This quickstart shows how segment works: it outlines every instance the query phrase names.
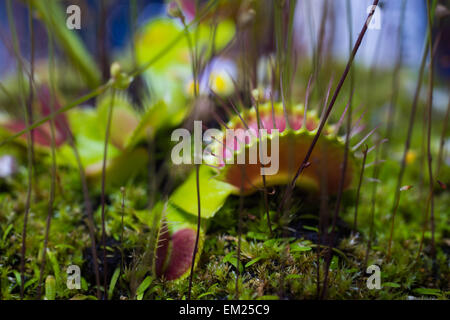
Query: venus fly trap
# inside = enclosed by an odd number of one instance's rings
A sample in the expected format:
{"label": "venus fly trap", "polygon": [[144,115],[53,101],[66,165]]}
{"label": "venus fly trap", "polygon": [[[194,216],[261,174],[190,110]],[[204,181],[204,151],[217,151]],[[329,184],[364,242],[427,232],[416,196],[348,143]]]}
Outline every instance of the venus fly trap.
{"label": "venus fly trap", "polygon": [[[446,9],[435,0],[427,1],[427,34],[423,34],[425,46],[418,74],[405,61],[409,6],[421,0],[402,1],[398,9],[395,3],[375,0],[360,7],[352,1],[265,1],[179,0],[147,6],[148,0],[120,3],[114,0],[78,6],[82,28],[74,28],[65,0],[46,5],[40,0],[5,0],[6,25],[0,27],[0,57],[6,57],[7,74],[0,60],[0,299],[328,299],[377,299],[448,298],[448,194],[449,174],[447,144],[448,101],[441,105],[447,86],[441,67]],[[215,309],[195,309],[187,302],[179,312],[215,315]],[[378,68],[382,59],[388,60],[384,47],[396,52],[393,67]],[[386,30],[396,30],[397,46],[384,45]],[[67,285],[72,278],[63,270],[77,270],[77,286]],[[373,49],[373,61],[366,65],[360,54]],[[421,103],[420,90],[427,85],[427,104]],[[373,29],[371,22],[378,13],[384,16]],[[376,287],[369,271],[376,265]],[[411,78],[415,83],[415,92],[409,91]],[[408,44],[409,53],[418,48]]]}
{"label": "venus fly trap", "polygon": [[[281,103],[272,104],[268,102],[258,107],[260,127],[258,124],[255,107],[243,114],[235,116],[223,127],[223,133],[215,131],[216,139],[211,139],[213,133],[206,131],[204,137],[211,141],[204,151],[194,158],[199,164],[205,162],[201,171],[201,189],[208,190],[207,196],[201,198],[202,215],[204,219],[209,219],[221,208],[229,195],[242,193],[249,195],[264,188],[262,176],[265,176],[265,187],[287,185],[291,180],[293,170],[303,161],[305,154],[318,126],[319,120],[314,113],[305,111],[301,105],[295,107],[286,116]],[[192,174],[189,179],[173,193],[166,208],[166,218],[168,222],[174,222],[174,228],[162,238],[165,258],[170,241],[174,253],[167,263],[169,268],[180,268],[178,276],[186,275],[189,267],[186,256],[180,257],[177,251],[193,252],[195,223],[179,229],[180,217],[193,221],[197,208],[196,198],[189,196],[195,188],[195,180]],[[297,182],[299,187],[315,192],[319,191],[323,182],[321,176],[326,175],[326,186],[328,194],[335,194],[338,190],[340,162],[344,149],[343,139],[335,134],[338,127],[329,126],[325,129],[325,133],[311,157],[311,163]],[[191,163],[191,158],[190,146],[188,131],[185,137],[175,130],[174,137],[183,137],[183,141],[172,150],[172,160],[176,164]],[[344,188],[350,187],[353,177],[353,172],[356,165],[356,159],[352,155],[344,182]],[[194,136],[201,137],[195,130],[200,130],[198,123],[194,128]],[[261,146],[266,146],[270,145],[270,156]],[[289,158],[291,148],[295,150],[294,158]],[[187,157],[181,157],[176,153],[182,150]],[[267,153],[265,157],[257,157],[263,153]],[[230,129],[241,129],[233,133]],[[169,278],[174,278],[172,270]],[[156,210],[162,210],[161,206]]]}

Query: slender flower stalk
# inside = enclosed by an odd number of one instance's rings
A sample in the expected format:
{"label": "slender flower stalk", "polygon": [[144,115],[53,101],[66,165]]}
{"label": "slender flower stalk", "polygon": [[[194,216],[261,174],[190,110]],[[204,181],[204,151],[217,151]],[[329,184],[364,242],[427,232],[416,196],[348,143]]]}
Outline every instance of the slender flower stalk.
{"label": "slender flower stalk", "polygon": [[[431,236],[431,254],[434,260],[435,256],[435,227],[434,204],[434,180],[432,164],[431,143],[432,115],[433,96],[434,78],[434,68],[433,45],[433,40],[431,35],[428,40],[429,53],[430,57],[429,66],[429,80],[428,87],[427,110],[427,162],[429,181],[430,212]],[[428,28],[431,32],[433,26],[432,11],[431,4],[432,6],[432,0],[428,0],[427,2],[428,24]]]}
{"label": "slender flower stalk", "polygon": [[286,189],[283,195],[281,203],[278,209],[279,213],[283,211],[284,207],[294,188],[297,180],[303,171],[306,167],[313,150],[321,134],[327,120],[330,115],[335,103],[344,83],[349,72],[357,52],[360,46],[365,34],[367,30],[367,27],[375,11],[375,9],[378,4],[379,0],[374,0],[371,10],[364,24],[357,40],[353,48],[352,53],[349,60],[336,88],[332,98],[329,104],[322,120],[319,126],[316,134],[309,148],[305,158],[299,167],[294,177],[291,182]]}
{"label": "slender flower stalk", "polygon": [[[49,239],[51,225],[54,207],[56,180],[56,155],[55,132],[55,122],[54,118],[50,118],[51,144],[51,177],[50,194],[48,204],[48,209],[45,232],[43,249],[42,250],[42,260],[40,270],[39,280],[37,290],[37,299],[40,300],[41,298],[42,283],[46,264],[46,257]],[[49,29],[47,29],[49,52],[49,67],[50,89],[50,107],[51,113],[54,113],[55,105],[55,94],[56,90],[55,85],[55,66],[53,38]]]}
{"label": "slender flower stalk", "polygon": [[360,197],[360,192],[364,174],[366,161],[367,158],[368,148],[366,144],[363,150],[363,158],[360,175],[357,189],[357,193],[355,203],[354,221],[353,226],[353,232],[356,233],[357,231],[357,225],[358,209]]}
{"label": "slender flower stalk", "polygon": [[102,230],[103,262],[103,280],[104,294],[104,298],[107,299],[108,286],[107,281],[107,267],[106,240],[106,223],[105,212],[106,210],[105,205],[106,199],[105,195],[106,179],[106,169],[107,157],[111,125],[114,107],[114,102],[116,93],[116,89],[112,88],[112,95],[110,105],[108,109],[108,113],[104,145],[103,159],[102,164],[101,187],[101,210]]}
{"label": "slender flower stalk", "polygon": [[443,161],[443,153],[446,135],[448,126],[448,122],[450,115],[450,97],[449,100],[446,113],[444,117],[444,121],[440,140],[439,149],[437,160],[437,164],[436,175],[439,178],[441,166]]}
{"label": "slender flower stalk", "polygon": [[[196,184],[197,206],[197,225],[196,236],[192,258],[190,274],[189,279],[189,284],[188,291],[187,300],[191,300],[192,289],[194,272],[196,256],[197,255],[200,235],[201,223],[201,198],[199,176],[200,165],[196,163],[195,167],[196,175]],[[189,31],[189,25],[185,24],[184,17],[180,17],[184,26],[185,35],[187,40],[191,57],[192,70],[192,74],[194,83],[194,98],[197,99],[199,94],[199,81],[198,77],[199,73],[199,68],[197,58],[196,45],[193,44]],[[198,1],[196,1],[196,14],[198,11]]]}
{"label": "slender flower stalk", "polygon": [[[29,95],[27,103],[24,101],[25,93],[25,89],[22,76],[23,66],[14,18],[12,11],[12,5],[11,0],[7,0],[7,13],[13,44],[14,55],[16,59],[19,76],[18,79],[18,84],[20,92],[21,92],[19,104],[24,106],[25,123],[29,125],[32,121],[33,82],[34,64],[34,42],[31,7],[29,5],[28,22],[30,31],[31,55],[31,68],[29,76]],[[20,287],[20,297],[22,300],[24,296],[25,274],[26,246],[27,228],[29,214],[31,203],[32,185],[34,154],[34,146],[32,132],[27,132],[27,160],[28,182],[25,205],[24,212],[24,218],[22,234],[21,259],[20,264],[20,276],[21,280]]]}
{"label": "slender flower stalk", "polygon": [[398,209],[400,201],[400,189],[402,185],[403,181],[403,177],[405,172],[408,152],[410,148],[412,136],[413,131],[415,123],[415,118],[420,94],[422,85],[424,71],[428,52],[426,44],[430,35],[430,31],[428,31],[427,40],[426,40],[419,69],[419,73],[416,85],[414,96],[411,107],[409,121],[402,159],[399,173],[397,177],[397,182],[395,190],[394,201],[392,211],[390,232],[387,257],[388,259],[391,257],[394,228],[395,219]]}
{"label": "slender flower stalk", "polygon": [[[376,164],[373,169],[372,184],[373,182],[372,190],[371,203],[370,222],[370,226],[367,246],[366,249],[364,264],[364,270],[367,266],[370,252],[374,235],[374,225],[376,209],[376,202],[378,185],[379,181],[378,180],[380,172],[380,167]],[[378,161],[381,152],[380,147],[376,149],[375,161]]]}

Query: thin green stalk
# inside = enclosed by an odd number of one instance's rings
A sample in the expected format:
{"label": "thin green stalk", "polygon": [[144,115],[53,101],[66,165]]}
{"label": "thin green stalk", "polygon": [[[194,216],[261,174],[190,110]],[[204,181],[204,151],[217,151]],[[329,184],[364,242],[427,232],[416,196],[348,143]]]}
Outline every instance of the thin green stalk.
{"label": "thin green stalk", "polygon": [[[29,94],[28,105],[29,121],[26,125],[31,125],[33,122],[33,110],[32,105],[33,107],[34,93],[33,88],[35,85],[34,77],[35,67],[35,41],[33,21],[33,13],[31,3],[28,3],[28,21],[30,37],[30,62],[29,85]],[[35,133],[31,132],[31,161],[33,166],[35,162],[34,139],[34,134]],[[33,174],[34,179],[37,180],[37,174],[34,169]]]}
{"label": "thin green stalk", "polygon": [[406,160],[408,152],[410,148],[411,140],[415,122],[415,117],[420,94],[421,90],[424,71],[425,66],[428,53],[427,47],[426,43],[428,43],[428,37],[430,36],[429,31],[426,39],[421,61],[414,97],[412,102],[409,121],[407,135],[404,148],[400,169],[397,180],[395,191],[393,207],[392,211],[390,235],[389,238],[387,258],[389,259],[391,255],[394,229],[394,224],[400,201],[400,188],[401,188],[406,167]]}
{"label": "thin green stalk", "polygon": [[[320,274],[321,266],[320,259],[322,251],[321,249],[323,240],[325,234],[328,229],[329,211],[328,204],[329,200],[328,189],[328,179],[327,174],[325,170],[321,170],[320,173],[321,182],[320,185],[320,202],[319,215],[317,240],[316,266],[316,299],[319,300],[321,296],[320,295],[321,290],[320,281],[321,279]],[[319,166],[325,166],[327,162],[327,153],[325,148],[324,150],[324,157],[320,159]]]}
{"label": "thin green stalk", "polygon": [[[193,252],[192,257],[188,291],[187,299],[191,300],[192,289],[194,272],[196,256],[197,255],[201,224],[201,202],[199,176],[199,170],[200,164],[195,164],[196,178],[197,205],[198,210],[197,219],[197,225],[196,238]],[[192,66],[192,72],[194,84],[194,96],[195,100],[198,97],[199,91],[198,75],[199,73],[197,62],[197,55],[196,48],[197,46],[193,44],[189,32],[189,25],[185,24],[184,18],[181,18],[182,22],[184,26],[184,34],[187,40],[191,56]],[[196,12],[198,12],[198,2],[196,2]]]}
{"label": "thin green stalk", "polygon": [[131,33],[131,37],[132,41],[131,42],[131,46],[132,58],[134,67],[136,67],[136,53],[135,38],[137,26],[138,9],[137,0],[130,0],[130,19]]}
{"label": "thin green stalk", "polygon": [[155,148],[155,140],[152,134],[148,134],[148,147],[147,149],[149,157],[148,174],[148,209],[151,210],[154,206],[157,187],[158,184],[156,170],[156,161],[155,157],[156,153]]}
{"label": "thin green stalk", "polygon": [[[24,109],[25,120],[26,124],[29,124],[31,120],[31,109],[33,97],[32,83],[33,73],[33,57],[32,59],[30,81],[30,90],[27,104],[24,100],[25,94],[25,90],[22,76],[23,70],[22,59],[17,34],[11,0],[8,0],[6,4],[7,6],[7,13],[9,25],[12,37],[14,53],[16,60],[18,72],[18,83],[21,94],[20,97],[20,103]],[[31,202],[33,168],[33,140],[31,132],[27,132],[27,160],[28,182],[25,205],[24,212],[24,218],[22,234],[21,259],[20,266],[21,277],[20,292],[20,298],[23,299],[24,295],[25,271],[26,249],[27,226]],[[34,43],[33,38],[31,10],[29,10],[29,18],[28,20],[30,28],[30,34],[32,47],[31,54],[34,55]]]}
{"label": "thin green stalk", "polygon": [[[346,136],[345,146],[343,162],[339,184],[335,208],[332,225],[331,237],[325,268],[324,283],[321,298],[325,298],[327,294],[329,267],[331,262],[332,252],[332,248],[334,241],[336,224],[340,209],[344,183],[347,168],[350,138],[349,132]],[[352,63],[364,35],[367,30],[367,26],[373,15],[378,4],[378,0],[373,1],[372,9],[369,14],[356,43],[350,55],[348,63],[343,75],[340,80],[332,99],[321,124],[310,148],[311,153],[315,144],[336,100],[340,90],[350,69]],[[349,116],[348,120],[347,131],[351,126],[351,119]],[[296,176],[297,178],[300,172],[305,168],[301,166]],[[305,160],[309,160],[310,152]],[[352,93],[349,98],[352,99]]]}
{"label": "thin green stalk", "polygon": [[430,201],[431,198],[429,192],[426,200],[425,211],[423,215],[423,221],[421,237],[419,244],[418,252],[417,253],[415,262],[417,263],[419,261],[421,253],[422,253],[423,246],[425,239],[425,233],[427,229],[428,219],[429,215]]}
{"label": "thin green stalk", "polygon": [[80,176],[82,186],[85,209],[88,217],[87,222],[91,244],[91,249],[94,267],[95,278],[96,284],[96,295],[99,300],[101,298],[100,285],[100,281],[98,259],[97,249],[95,235],[95,222],[94,222],[92,205],[90,200],[88,186],[84,168],[82,164],[80,155],[77,148],[71,132],[69,128],[65,128],[68,134],[68,141],[74,153],[75,159],[76,160]]}
{"label": "thin green stalk", "polygon": [[[329,2],[328,0],[325,0],[322,13],[320,26],[319,31],[319,35],[317,49],[317,55],[315,68],[314,73],[314,77],[317,81],[321,65],[322,54],[324,43],[325,33],[325,29],[327,21]],[[320,84],[319,87],[320,89]]]}
{"label": "thin green stalk", "polygon": [[194,271],[195,262],[198,249],[198,244],[200,235],[201,221],[201,209],[200,194],[199,173],[199,164],[197,164],[196,167],[196,181],[197,203],[198,210],[197,221],[197,226],[196,237],[192,259],[190,274],[189,281],[188,295],[187,300],[191,300],[192,287]]}
{"label": "thin green stalk", "polygon": [[[269,208],[268,196],[266,184],[266,179],[265,174],[262,175],[263,188],[264,206],[265,206],[267,221],[269,229],[270,235],[272,238],[273,234],[271,223]],[[255,102],[256,110],[257,121],[258,133],[261,140],[261,136],[259,133],[261,125],[259,110],[259,103],[258,98]],[[262,164],[262,155],[263,157],[262,150],[262,149],[259,145],[260,156],[261,166],[260,164],[260,169],[264,169],[264,164]]]}
{"label": "thin green stalk", "polygon": [[353,232],[356,233],[357,231],[357,225],[358,209],[360,197],[360,192],[363,179],[366,161],[368,150],[367,145],[365,145],[363,152],[363,158],[361,170],[357,189],[357,193],[355,203],[354,221],[353,226]]}
{"label": "thin green stalk", "polygon": [[279,1],[274,1],[274,18],[275,32],[277,65],[280,76],[280,86],[282,82],[284,85],[280,87],[282,91],[281,95],[286,99],[285,108],[290,111],[291,101],[291,85],[295,70],[294,66],[292,65],[292,61],[294,50],[292,49],[293,43],[293,30],[294,14],[297,1],[295,0],[281,2]]}
{"label": "thin green stalk", "polygon": [[370,252],[374,233],[374,226],[376,206],[377,193],[378,181],[380,169],[379,165],[377,164],[381,153],[380,148],[376,148],[376,153],[373,172],[373,184],[371,202],[370,224],[370,228],[367,246],[366,249],[364,264],[364,270],[367,266]]}
{"label": "thin green stalk", "polygon": [[122,200],[121,207],[121,235],[120,239],[121,245],[121,256],[120,275],[121,275],[123,271],[124,267],[124,250],[123,246],[124,240],[124,225],[125,197],[125,188],[123,187],[121,187]]}
{"label": "thin green stalk", "polygon": [[443,153],[446,135],[450,111],[450,98],[447,106],[447,110],[444,119],[442,131],[440,140],[439,149],[437,160],[437,165],[436,174],[437,178],[439,178],[441,166],[443,161]]}
{"label": "thin green stalk", "polygon": [[107,156],[111,127],[116,91],[113,87],[111,102],[108,111],[106,130],[105,136],[103,158],[102,165],[101,188],[101,210],[102,230],[103,262],[103,274],[104,298],[107,299],[108,286],[107,279],[107,270],[106,247],[106,238],[105,205],[105,201],[106,171]]}
{"label": "thin green stalk", "polygon": [[241,260],[241,253],[242,231],[242,214],[244,202],[243,189],[245,172],[244,170],[244,166],[241,166],[241,179],[240,196],[239,200],[238,219],[238,238],[237,255],[236,268],[235,291],[235,298],[239,300],[239,284]]}
{"label": "thin green stalk", "polygon": [[[424,110],[424,115],[423,128],[425,132],[422,146],[425,147],[426,143],[427,163],[429,182],[429,187],[424,216],[424,222],[422,230],[422,234],[416,259],[416,261],[419,259],[425,239],[425,233],[428,223],[428,217],[430,212],[431,233],[432,237],[431,242],[431,254],[433,261],[433,268],[435,264],[435,241],[434,206],[434,180],[432,166],[431,143],[432,110],[434,77],[434,54],[433,41],[431,32],[432,30],[434,13],[437,2],[436,0],[427,1],[428,25],[428,36],[427,40],[428,45],[427,49],[430,56],[429,67],[429,78],[428,89],[427,104]],[[433,1],[431,7],[429,3]]]}
{"label": "thin green stalk", "polygon": [[[344,184],[347,170],[348,162],[348,158],[350,146],[350,134],[348,133],[345,139],[345,146],[342,166],[336,202],[335,209],[332,222],[332,227],[331,234],[329,242],[329,246],[327,254],[327,258],[325,262],[325,267],[324,280],[322,294],[321,298],[323,299],[326,297],[328,286],[328,281],[329,267],[331,262],[332,254],[332,249],[334,245],[336,224],[339,215],[341,202],[344,188]],[[351,118],[352,117],[348,116],[347,127],[347,132],[351,131]],[[353,97],[351,92],[349,99],[348,105],[351,110],[351,101]],[[350,115],[350,111],[348,114]]]}
{"label": "thin green stalk", "polygon": [[[399,77],[400,71],[402,66],[403,58],[403,29],[405,14],[406,0],[402,0],[401,10],[399,24],[397,34],[397,41],[398,45],[397,50],[397,57],[393,73],[392,82],[392,92],[391,99],[388,111],[387,124],[386,133],[386,137],[389,141],[391,138],[395,115],[395,107],[397,103],[400,84]],[[384,159],[386,154],[383,151],[381,158]],[[385,147],[383,150],[387,150]]]}
{"label": "thin green stalk", "polygon": [[[433,45],[433,40],[431,35],[428,40],[429,40],[429,53],[430,57],[429,68],[429,84],[428,88],[427,111],[427,161],[429,181],[430,203],[430,212],[431,234],[431,254],[434,260],[435,256],[435,227],[434,204],[434,179],[432,165],[431,142],[432,114],[433,95],[434,79],[434,68]],[[428,28],[431,32],[433,25],[432,14],[434,14],[434,9],[432,12],[431,5],[431,0],[427,0],[428,24]]]}
{"label": "thin green stalk", "polygon": [[286,95],[288,99],[288,106],[290,106],[291,102],[292,81],[295,76],[296,66],[292,65],[293,59],[293,55],[295,52],[293,49],[293,41],[294,19],[295,9],[297,4],[297,0],[290,0],[289,3],[288,10],[287,31],[285,52],[287,55],[285,66],[286,73],[286,78],[284,83],[286,83]]}
{"label": "thin green stalk", "polygon": [[[54,207],[55,190],[56,182],[56,156],[55,133],[55,123],[54,118],[50,119],[51,137],[51,159],[52,163],[51,170],[51,177],[50,194],[48,204],[48,208],[44,241],[39,279],[37,290],[37,299],[41,300],[41,290],[44,273],[45,270],[47,249],[50,230]],[[48,28],[47,28],[49,52],[49,64],[50,94],[50,109],[53,114],[54,110],[54,102],[56,89],[55,88],[54,50],[53,41],[53,37]]]}
{"label": "thin green stalk", "polygon": [[312,74],[313,82],[315,82],[315,70],[317,63],[318,56],[317,53],[317,49],[316,38],[314,32],[314,24],[312,10],[311,5],[311,1],[304,1],[305,6],[307,6],[306,11],[307,18],[308,22],[309,35],[310,39],[312,54]]}

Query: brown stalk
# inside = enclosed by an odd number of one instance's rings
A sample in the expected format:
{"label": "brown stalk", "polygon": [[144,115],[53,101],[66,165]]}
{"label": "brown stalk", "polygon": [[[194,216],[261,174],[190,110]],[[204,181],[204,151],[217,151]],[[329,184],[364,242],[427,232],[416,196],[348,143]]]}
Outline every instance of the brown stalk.
{"label": "brown stalk", "polygon": [[100,0],[100,11],[99,28],[97,31],[97,48],[98,60],[101,67],[102,75],[104,80],[108,79],[109,75],[109,60],[107,46],[107,36],[106,38],[107,26],[108,10],[106,0]]}
{"label": "brown stalk", "polygon": [[319,35],[317,49],[316,65],[315,66],[314,79],[316,79],[317,81],[319,71],[321,66],[321,61],[323,53],[324,42],[325,34],[325,30],[327,19],[328,13],[329,1],[325,0],[322,13],[320,26],[319,31]]}
{"label": "brown stalk", "polygon": [[[26,246],[27,226],[31,201],[32,184],[34,157],[34,141],[33,132],[27,133],[27,139],[28,175],[28,182],[25,206],[25,210],[22,234],[21,261],[21,276],[20,297],[22,300],[24,296],[25,274]],[[33,86],[34,76],[34,57],[35,45],[33,27],[32,10],[30,2],[28,8],[28,21],[30,36],[31,50],[29,84],[29,94],[27,106],[28,118],[28,125],[30,125],[33,121],[32,103],[34,98]]]}
{"label": "brown stalk", "polygon": [[187,300],[191,300],[192,284],[193,282],[194,268],[196,256],[198,249],[198,244],[200,235],[201,221],[201,211],[200,194],[199,173],[199,164],[197,164],[196,167],[196,180],[197,202],[198,209],[197,224],[197,228],[196,237],[193,254],[192,257],[191,269],[190,273],[189,282],[188,295]]}
{"label": "brown stalk", "polygon": [[345,69],[341,77],[330,102],[324,117],[323,118],[308,150],[305,158],[299,167],[293,179],[284,193],[281,203],[278,210],[279,212],[283,211],[286,202],[293,190],[296,182],[302,172],[305,168],[308,161],[324,127],[327,120],[331,112],[348,74],[354,59],[363,39],[365,34],[367,30],[367,26],[371,19],[374,13],[375,9],[378,4],[379,0],[374,0],[371,12],[369,14],[364,24],[357,40],[353,48],[352,53],[347,64]]}
{"label": "brown stalk", "polygon": [[[197,220],[197,225],[196,238],[193,251],[189,281],[187,300],[191,300],[192,287],[193,281],[195,262],[198,249],[198,245],[199,241],[201,224],[201,203],[200,190],[199,173],[200,165],[196,163],[195,167],[196,175],[196,182],[197,204],[198,209]],[[189,32],[188,27],[185,23],[182,17],[182,22],[185,27],[185,33],[190,51],[192,63],[192,70],[194,85],[194,98],[197,99],[199,92],[198,93],[199,88],[198,79],[199,71],[199,67],[197,63],[197,52],[196,50],[197,46],[192,44],[191,38]],[[196,6],[196,18],[199,11],[199,4],[197,0],[195,4]]]}

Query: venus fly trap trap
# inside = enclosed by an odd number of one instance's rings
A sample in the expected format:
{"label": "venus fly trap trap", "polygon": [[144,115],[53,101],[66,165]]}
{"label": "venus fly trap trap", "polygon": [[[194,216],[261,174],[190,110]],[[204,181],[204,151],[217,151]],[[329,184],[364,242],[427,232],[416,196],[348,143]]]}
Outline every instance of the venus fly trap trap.
{"label": "venus fly trap trap", "polygon": [[[5,0],[0,6],[0,40],[0,168],[0,300],[201,300],[422,299],[447,300],[450,294],[450,199],[448,186],[450,182],[448,48],[449,2],[434,0],[388,1],[237,0],[115,1],[67,1]],[[224,314],[270,314],[269,305],[243,305],[219,311]],[[187,304],[176,310],[179,315],[213,316],[217,310]],[[412,32],[409,28],[413,18],[420,21]]]}

